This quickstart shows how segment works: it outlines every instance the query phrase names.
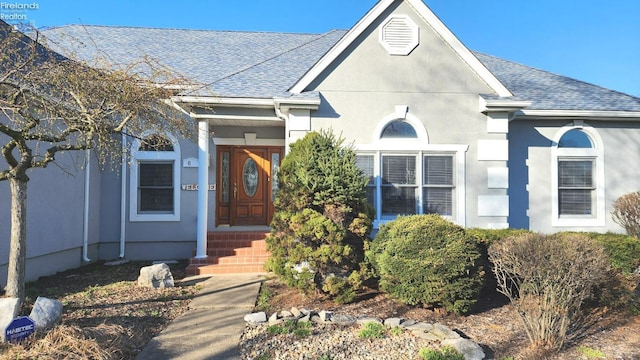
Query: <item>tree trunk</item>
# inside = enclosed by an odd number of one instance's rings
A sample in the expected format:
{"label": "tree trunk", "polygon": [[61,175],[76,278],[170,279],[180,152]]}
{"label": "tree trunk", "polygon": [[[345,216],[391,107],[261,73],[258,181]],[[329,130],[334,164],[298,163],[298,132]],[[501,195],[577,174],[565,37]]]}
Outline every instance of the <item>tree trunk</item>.
{"label": "tree trunk", "polygon": [[6,289],[6,295],[20,299],[23,303],[25,296],[25,273],[26,251],[26,226],[27,216],[26,212],[27,204],[27,186],[28,182],[24,179],[10,178],[9,181],[11,193],[11,234],[7,284]]}

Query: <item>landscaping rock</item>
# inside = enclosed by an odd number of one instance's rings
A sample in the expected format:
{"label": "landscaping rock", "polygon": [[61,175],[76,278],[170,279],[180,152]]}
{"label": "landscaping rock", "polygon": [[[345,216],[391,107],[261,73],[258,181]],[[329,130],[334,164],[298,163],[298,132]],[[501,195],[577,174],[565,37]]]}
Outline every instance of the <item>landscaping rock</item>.
{"label": "landscaping rock", "polygon": [[433,329],[429,332],[432,334],[437,337],[442,341],[448,339],[457,339],[461,338],[460,334],[452,330],[448,327],[444,325],[437,323],[433,325]]}
{"label": "landscaping rock", "polygon": [[140,274],[138,278],[138,285],[146,287],[157,288],[163,288],[174,287],[174,280],[169,267],[167,264],[162,263],[144,267],[140,268]]}
{"label": "landscaping rock", "polygon": [[375,317],[370,317],[366,316],[368,317],[361,317],[357,319],[357,324],[361,325],[364,324],[373,322],[374,323],[382,324],[383,322],[383,320],[379,318]]}
{"label": "landscaping rock", "polygon": [[345,326],[349,326],[355,324],[357,320],[357,318],[353,316],[349,315],[338,314],[334,314],[331,319],[331,322],[335,324]]}
{"label": "landscaping rock", "polygon": [[481,360],[485,358],[484,352],[480,346],[471,340],[462,338],[456,339],[446,339],[441,342],[441,346],[449,346],[453,347],[463,354],[466,360]]}
{"label": "landscaping rock", "polygon": [[327,311],[323,310],[321,311],[320,311],[318,315],[319,315],[321,321],[324,322],[329,322],[331,319],[332,313],[331,311]]}
{"label": "landscaping rock", "polygon": [[19,308],[19,299],[15,298],[0,298],[0,329],[1,331],[0,338],[4,343],[5,339],[5,329],[13,320],[18,314]]}
{"label": "landscaping rock", "polygon": [[404,319],[402,318],[389,318],[384,320],[384,325],[390,327],[399,327],[404,321]]}
{"label": "landscaping rock", "polygon": [[267,317],[265,312],[259,312],[257,313],[252,313],[245,315],[244,320],[249,323],[263,323],[267,322]]}
{"label": "landscaping rock", "polygon": [[411,331],[414,332],[420,332],[425,333],[430,331],[433,329],[433,325],[429,323],[421,322],[405,326],[406,329]]}
{"label": "landscaping rock", "polygon": [[44,330],[52,327],[59,322],[62,316],[63,307],[62,303],[56,300],[43,297],[38,297],[29,316],[35,323],[36,330]]}

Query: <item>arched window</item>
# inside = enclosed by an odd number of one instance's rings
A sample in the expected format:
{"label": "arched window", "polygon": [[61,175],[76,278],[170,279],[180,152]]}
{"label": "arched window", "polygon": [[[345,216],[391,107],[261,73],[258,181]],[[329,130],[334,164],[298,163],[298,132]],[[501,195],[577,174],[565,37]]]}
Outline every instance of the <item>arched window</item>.
{"label": "arched window", "polygon": [[178,141],[170,134],[147,134],[139,139],[134,140],[132,144],[132,157],[130,187],[130,221],[179,221],[180,217],[179,195],[180,171],[179,161],[180,157],[180,149]]}
{"label": "arched window", "polygon": [[552,173],[555,192],[553,199],[553,223],[557,226],[604,226],[604,176],[602,143],[595,129],[582,125],[576,126],[572,125],[564,127],[557,135],[553,152]]}
{"label": "arched window", "polygon": [[411,124],[405,121],[401,120],[394,120],[385,126],[381,134],[381,139],[389,139],[406,138],[417,139],[418,137],[416,131]]}

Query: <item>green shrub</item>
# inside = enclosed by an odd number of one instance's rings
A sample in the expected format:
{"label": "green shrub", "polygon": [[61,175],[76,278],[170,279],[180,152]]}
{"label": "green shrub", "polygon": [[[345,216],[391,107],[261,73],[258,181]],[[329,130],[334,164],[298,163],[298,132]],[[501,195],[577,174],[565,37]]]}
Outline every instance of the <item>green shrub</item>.
{"label": "green shrub", "polygon": [[272,231],[267,240],[267,246],[272,255],[265,265],[266,269],[275,273],[289,286],[298,288],[304,291],[323,291],[340,303],[352,302],[363,280],[359,275],[364,257],[364,243],[372,227],[373,211],[367,202],[365,189],[368,181],[355,163],[355,151],[342,145],[342,141],[327,132],[319,133],[313,132],[291,145],[290,152],[283,160],[278,173],[278,192],[275,204],[275,213],[271,225]]}
{"label": "green shrub", "polygon": [[585,235],[565,233],[548,235],[530,233],[511,237],[493,244],[489,249],[489,253],[495,275],[498,282],[498,290],[509,298],[514,305],[533,347],[545,349],[560,349],[565,342],[570,329],[577,331],[583,315],[582,310],[583,303],[592,296],[592,291],[606,281],[610,262],[601,246]]}
{"label": "green shrub", "polygon": [[305,337],[311,334],[311,323],[307,322],[301,322],[294,320],[288,320],[283,323],[274,325],[267,326],[267,333],[271,335],[289,334],[293,334],[298,337]]}
{"label": "green shrub", "polygon": [[465,359],[464,355],[454,348],[449,346],[446,346],[439,350],[436,350],[427,348],[423,348],[419,350],[419,355],[422,360],[463,360]]}
{"label": "green shrub", "polygon": [[367,252],[367,257],[376,274],[380,277],[380,288],[391,296],[404,303],[412,305],[421,304],[439,306],[456,313],[467,313],[476,302],[483,283],[484,273],[480,265],[480,253],[476,240],[465,233],[464,229],[440,217],[440,215],[422,215],[402,216],[382,226]]}
{"label": "green shrub", "polygon": [[367,322],[362,325],[362,327],[358,333],[358,336],[363,339],[382,338],[384,337],[387,329],[384,325],[376,322]]}

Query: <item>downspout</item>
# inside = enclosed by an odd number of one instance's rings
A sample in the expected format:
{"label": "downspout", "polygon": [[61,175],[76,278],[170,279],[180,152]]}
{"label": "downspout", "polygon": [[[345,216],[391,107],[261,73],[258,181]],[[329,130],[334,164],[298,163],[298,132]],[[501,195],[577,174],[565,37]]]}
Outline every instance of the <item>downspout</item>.
{"label": "downspout", "polygon": [[89,220],[90,182],[91,153],[91,149],[87,149],[86,152],[85,165],[84,194],[83,225],[83,246],[82,251],[83,261],[87,263],[92,261],[88,256],[89,229]]}
{"label": "downspout", "polygon": [[122,134],[122,147],[121,170],[121,195],[120,238],[120,251],[119,258],[122,259],[125,257],[126,223],[126,205],[127,165],[127,161],[126,150],[127,142],[126,135]]}

